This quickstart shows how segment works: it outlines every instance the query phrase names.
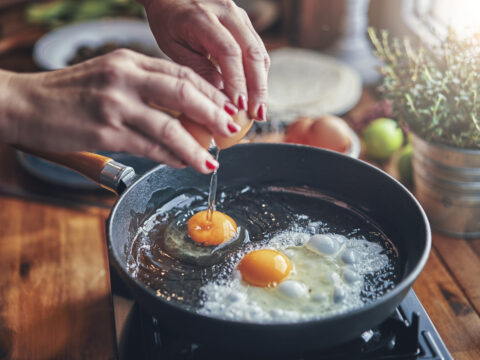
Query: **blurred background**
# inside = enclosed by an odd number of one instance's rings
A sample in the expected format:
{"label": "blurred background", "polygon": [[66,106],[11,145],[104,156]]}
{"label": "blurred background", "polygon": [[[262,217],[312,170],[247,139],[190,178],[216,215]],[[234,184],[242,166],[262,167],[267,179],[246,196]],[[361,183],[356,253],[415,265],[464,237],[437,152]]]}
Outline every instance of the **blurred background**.
{"label": "blurred background", "polygon": [[[430,33],[432,27],[439,28],[450,25],[458,29],[480,26],[480,22],[475,20],[480,9],[480,2],[473,0],[459,0],[454,2],[446,0],[316,0],[236,0],[237,4],[247,10],[255,27],[265,40],[271,49],[285,45],[322,50],[327,50],[334,45],[336,41],[347,35],[364,35],[368,16],[368,24],[375,27],[387,29],[395,35]],[[142,7],[132,0],[0,0],[0,54],[18,47],[31,45],[42,32],[73,23],[101,18],[130,17],[143,18]]]}

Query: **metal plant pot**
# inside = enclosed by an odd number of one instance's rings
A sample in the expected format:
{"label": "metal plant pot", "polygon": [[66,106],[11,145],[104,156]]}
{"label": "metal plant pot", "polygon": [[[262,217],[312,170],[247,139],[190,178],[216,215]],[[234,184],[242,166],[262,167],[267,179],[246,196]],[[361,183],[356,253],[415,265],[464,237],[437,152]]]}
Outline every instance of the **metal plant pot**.
{"label": "metal plant pot", "polygon": [[432,228],[440,232],[457,237],[480,237],[480,150],[474,150],[462,149],[443,145],[428,143],[413,134],[413,159],[414,179],[416,196],[424,208],[429,218]]}

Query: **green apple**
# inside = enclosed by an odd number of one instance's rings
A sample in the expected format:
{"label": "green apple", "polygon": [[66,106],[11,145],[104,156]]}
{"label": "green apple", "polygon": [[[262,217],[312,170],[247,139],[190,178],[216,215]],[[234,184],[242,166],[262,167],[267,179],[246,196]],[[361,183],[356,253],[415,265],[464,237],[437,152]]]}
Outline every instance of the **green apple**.
{"label": "green apple", "polygon": [[404,148],[400,150],[399,156],[397,162],[397,168],[400,179],[403,184],[410,186],[413,182],[412,154],[412,144],[407,144]]}
{"label": "green apple", "polygon": [[396,151],[402,146],[404,139],[403,132],[394,120],[387,118],[380,118],[375,120],[367,126],[363,133],[363,139],[365,144],[367,156],[378,161],[384,161],[389,159],[395,151]]}

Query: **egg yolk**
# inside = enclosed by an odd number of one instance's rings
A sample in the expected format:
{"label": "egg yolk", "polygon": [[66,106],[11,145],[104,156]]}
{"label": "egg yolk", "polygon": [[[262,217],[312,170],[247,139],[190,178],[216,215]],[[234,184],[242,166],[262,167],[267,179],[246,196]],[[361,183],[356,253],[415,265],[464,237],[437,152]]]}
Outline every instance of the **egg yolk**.
{"label": "egg yolk", "polygon": [[292,268],[290,260],[283,254],[277,251],[269,249],[263,249],[259,250],[253,251],[245,255],[238,265],[238,270],[240,271],[243,280],[252,285],[260,287],[275,286],[288,276]]}
{"label": "egg yolk", "polygon": [[237,226],[234,220],[229,216],[218,211],[213,211],[211,219],[206,218],[209,211],[205,210],[197,213],[190,218],[187,223],[188,234],[193,241],[200,243],[206,246],[213,245],[219,245],[233,238],[237,232]]}

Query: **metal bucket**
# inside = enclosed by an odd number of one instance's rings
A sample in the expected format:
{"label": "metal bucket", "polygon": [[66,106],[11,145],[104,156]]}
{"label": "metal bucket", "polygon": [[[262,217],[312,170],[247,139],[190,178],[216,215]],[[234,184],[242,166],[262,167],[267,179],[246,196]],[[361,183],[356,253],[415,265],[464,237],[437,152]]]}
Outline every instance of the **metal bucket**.
{"label": "metal bucket", "polygon": [[468,238],[480,236],[480,150],[473,150],[461,149],[443,145],[431,144],[413,135],[413,158],[412,163],[414,171],[415,194],[427,213],[432,227],[436,230],[451,236]]}

